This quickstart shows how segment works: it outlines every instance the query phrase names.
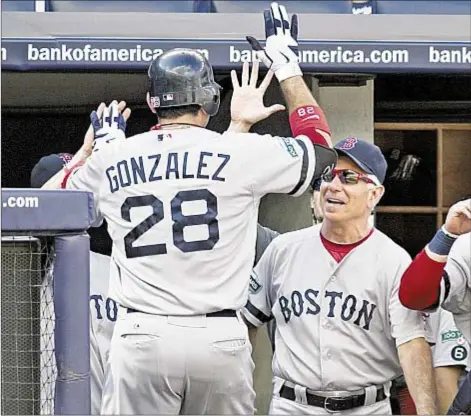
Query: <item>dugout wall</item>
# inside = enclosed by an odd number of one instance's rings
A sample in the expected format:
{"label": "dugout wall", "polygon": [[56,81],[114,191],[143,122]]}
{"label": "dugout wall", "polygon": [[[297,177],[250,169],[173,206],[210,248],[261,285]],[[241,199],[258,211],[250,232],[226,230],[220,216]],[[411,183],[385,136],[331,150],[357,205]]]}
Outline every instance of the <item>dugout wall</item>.
{"label": "dugout wall", "polygon": [[[229,124],[230,86],[229,69],[240,69],[242,60],[251,58],[244,38],[248,33],[263,40],[263,17],[252,14],[179,14],[57,13],[2,13],[2,187],[28,187],[31,169],[41,156],[54,152],[76,152],[89,123],[88,114],[101,101],[125,99],[133,110],[127,129],[129,136],[144,131],[154,124],[154,117],[143,104],[146,90],[145,72],[148,62],[143,59],[131,61],[123,54],[120,59],[84,60],[86,47],[129,51],[138,47],[156,51],[178,46],[205,49],[215,66],[217,79],[223,87],[221,110],[208,127],[222,132]],[[471,157],[471,65],[465,56],[471,50],[469,16],[321,15],[300,15],[301,50],[305,51],[303,69],[315,95],[327,114],[335,142],[349,136],[356,136],[380,144],[388,152],[393,142],[411,155],[424,150],[431,155],[436,168],[454,154]],[[399,238],[407,233],[417,237],[411,250],[425,242],[438,223],[434,220],[446,214],[446,206],[407,207],[400,201],[380,209],[378,225]],[[299,199],[270,195],[261,202],[260,222],[282,232],[308,226],[311,222],[309,197],[307,193]],[[257,407],[260,414],[266,413],[271,391],[270,370],[271,351],[266,334],[262,332],[256,350],[256,373]],[[437,123],[463,126],[460,142],[443,140],[443,129],[437,131],[436,146],[432,149],[427,135],[421,133]],[[253,127],[254,132],[290,135],[287,115],[279,113]],[[368,59],[347,63],[331,54],[336,51],[359,51]],[[267,105],[283,101],[278,86],[273,82],[267,94]],[[442,190],[459,177],[459,171],[451,175],[437,176],[436,187]],[[468,185],[461,179],[456,192],[471,193]],[[69,59],[68,48],[80,50],[76,59]],[[446,51],[454,52],[454,59],[446,59]],[[416,127],[412,134],[406,133],[412,124]],[[56,47],[58,56],[48,55]],[[455,153],[446,151],[458,147]],[[396,126],[397,121],[408,125]],[[423,138],[408,140],[410,136]]]}
{"label": "dugout wall", "polygon": [[89,274],[89,237],[85,232],[94,221],[93,198],[89,193],[73,191],[46,191],[3,188],[2,193],[2,267],[1,290],[2,294],[1,313],[1,414],[21,415],[44,414],[82,415],[90,413]]}

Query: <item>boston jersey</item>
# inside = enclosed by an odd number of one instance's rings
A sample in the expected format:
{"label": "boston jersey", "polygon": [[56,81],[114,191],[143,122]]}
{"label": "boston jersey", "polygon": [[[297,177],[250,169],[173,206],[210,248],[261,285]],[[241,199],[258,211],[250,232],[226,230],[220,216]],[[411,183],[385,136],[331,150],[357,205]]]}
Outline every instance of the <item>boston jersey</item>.
{"label": "boston jersey", "polygon": [[471,311],[471,232],[458,237],[453,245],[448,257],[444,275],[441,283],[440,298],[440,303],[444,309],[453,313],[455,322],[457,327],[467,341],[471,344],[471,319],[470,315]]}
{"label": "boston jersey", "polygon": [[86,163],[71,175],[67,183],[68,188],[93,191],[97,213],[106,218],[113,243],[113,257],[119,271],[110,282],[110,296],[122,306],[153,314],[187,315],[208,313],[224,309],[240,309],[245,304],[248,293],[247,281],[254,259],[259,201],[266,193],[283,193],[299,196],[307,189],[315,170],[315,150],[310,140],[303,136],[293,139],[254,134],[228,133],[221,134],[197,127],[152,131],[120,141],[116,140],[104,145],[89,158]]}
{"label": "boston jersey", "polygon": [[372,385],[386,384],[402,373],[396,347],[415,338],[424,337],[424,327],[420,313],[402,307],[398,297],[398,289],[401,277],[411,260],[409,255],[385,235],[376,229],[368,239],[354,249],[338,264],[321,242],[320,232],[321,224],[308,228],[280,235],[271,242],[253,272],[253,279],[257,284],[252,283],[248,302],[243,311],[246,320],[256,327],[274,318],[276,322],[273,375],[316,391],[331,390],[356,390]]}

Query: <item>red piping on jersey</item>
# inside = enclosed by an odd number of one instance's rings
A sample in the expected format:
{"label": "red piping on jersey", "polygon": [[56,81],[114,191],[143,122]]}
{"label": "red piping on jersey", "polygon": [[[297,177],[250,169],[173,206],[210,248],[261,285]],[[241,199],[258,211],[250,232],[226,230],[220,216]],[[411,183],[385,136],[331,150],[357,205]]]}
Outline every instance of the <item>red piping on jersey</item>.
{"label": "red piping on jersey", "polygon": [[201,126],[195,124],[187,123],[169,123],[165,124],[157,124],[151,127],[150,130],[151,131],[161,130],[167,127],[168,126],[183,126],[196,127],[201,128]]}
{"label": "red piping on jersey", "polygon": [[84,164],[84,161],[81,161],[79,162],[70,168],[64,168],[65,174],[65,175],[61,183],[61,189],[66,189],[67,183],[68,180],[71,174],[77,169]]}
{"label": "red piping on jersey", "polygon": [[310,139],[313,144],[321,145],[326,147],[330,147],[324,136],[318,131],[321,131],[328,134],[330,139],[331,132],[327,120],[323,111],[319,106],[302,106],[294,110],[290,115],[289,120],[293,136],[305,135]]}
{"label": "red piping on jersey", "polygon": [[403,274],[399,289],[399,298],[402,304],[409,309],[418,310],[425,310],[437,304],[439,300],[440,290],[440,285],[444,269],[446,263],[442,262],[438,262],[430,258],[424,248],[415,258]]}
{"label": "red piping on jersey", "polygon": [[349,244],[341,244],[332,242],[328,240],[320,233],[322,243],[331,256],[339,263],[348,253],[368,239],[372,234],[375,228],[372,228],[368,234],[368,235],[363,238],[359,241]]}

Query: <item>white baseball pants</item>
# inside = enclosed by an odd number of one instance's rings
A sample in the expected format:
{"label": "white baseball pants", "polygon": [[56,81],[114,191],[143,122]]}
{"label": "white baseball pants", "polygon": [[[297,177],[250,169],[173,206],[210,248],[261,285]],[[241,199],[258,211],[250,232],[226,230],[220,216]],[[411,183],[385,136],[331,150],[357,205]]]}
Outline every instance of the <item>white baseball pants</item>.
{"label": "white baseball pants", "polygon": [[153,415],[160,414],[191,414],[195,415],[220,414],[254,414],[255,393],[253,389],[253,374],[254,364],[251,357],[252,350],[248,337],[248,331],[240,316],[236,317],[213,317],[199,316],[189,317],[159,316],[140,313],[127,313],[126,308],[120,308],[111,343],[109,359],[106,370],[101,414]]}

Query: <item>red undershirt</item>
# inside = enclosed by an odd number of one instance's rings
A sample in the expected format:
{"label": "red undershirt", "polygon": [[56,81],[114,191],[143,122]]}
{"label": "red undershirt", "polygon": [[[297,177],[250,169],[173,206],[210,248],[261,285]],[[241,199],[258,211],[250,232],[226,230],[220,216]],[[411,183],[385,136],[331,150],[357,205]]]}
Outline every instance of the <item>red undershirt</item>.
{"label": "red undershirt", "polygon": [[326,249],[330,254],[338,263],[352,250],[361,244],[365,241],[373,234],[374,228],[372,228],[368,235],[359,241],[354,243],[348,244],[341,244],[332,242],[328,240],[321,234],[321,240],[323,244]]}

